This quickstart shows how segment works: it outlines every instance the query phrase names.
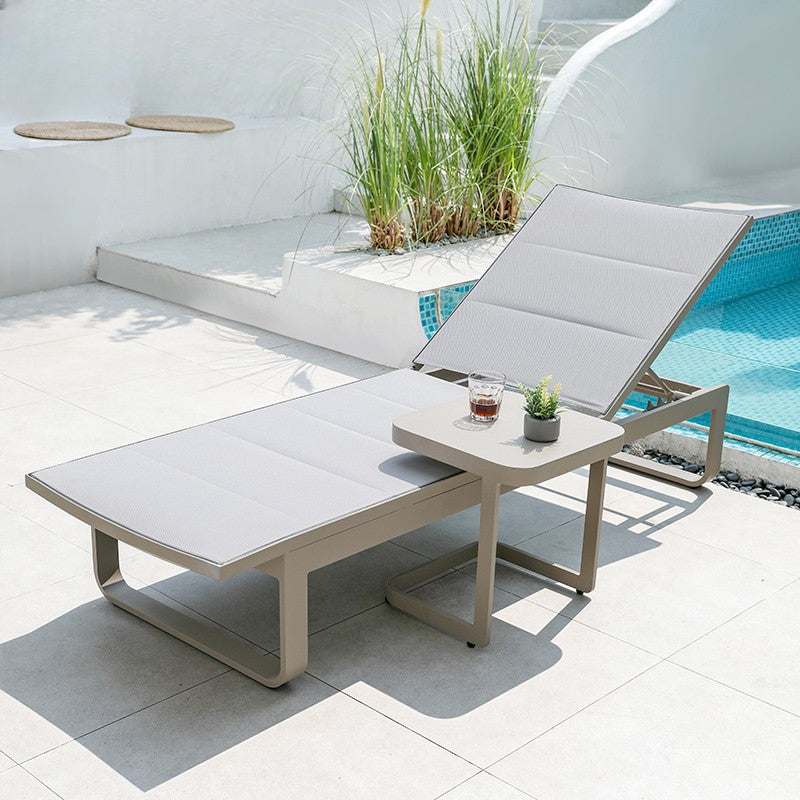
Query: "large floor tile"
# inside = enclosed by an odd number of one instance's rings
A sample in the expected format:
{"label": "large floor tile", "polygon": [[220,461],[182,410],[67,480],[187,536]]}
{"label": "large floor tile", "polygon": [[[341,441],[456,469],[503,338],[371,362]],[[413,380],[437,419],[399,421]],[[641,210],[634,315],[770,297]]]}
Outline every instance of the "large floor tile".
{"label": "large floor tile", "polygon": [[0,374],[0,409],[10,408],[42,400],[48,399],[49,395],[5,375]]}
{"label": "large floor tile", "polygon": [[189,365],[179,370],[67,394],[64,400],[138,432],[145,436],[159,435],[246,411],[283,400],[282,396],[220,372],[197,365]]}
{"label": "large floor tile", "polygon": [[0,464],[0,483],[10,485],[21,484],[27,472],[46,467],[132,442],[142,438],[137,432],[102,418],[59,399],[51,399],[0,411],[0,428],[3,432],[2,457]]}
{"label": "large floor tile", "polygon": [[515,788],[486,772],[481,772],[440,797],[443,800],[529,800],[532,796]]}
{"label": "large floor tile", "polygon": [[474,773],[474,767],[379,714],[307,676],[277,691],[269,690],[237,674],[231,672],[31,761],[25,766],[66,800],[149,797],[170,800],[177,797],[241,800],[255,797],[390,800],[433,799]]}
{"label": "large floor tile", "polygon": [[670,529],[694,540],[778,569],[800,576],[800,515],[796,511],[716,486],[702,490],[706,493],[704,500],[688,513],[683,513],[680,505],[666,501],[658,502],[645,494],[629,496],[624,503],[614,503],[614,508],[651,524],[668,525]]}
{"label": "large floor tile", "polygon": [[87,524],[78,520],[44,499],[29,489],[22,482],[14,485],[0,485],[0,504],[17,514],[26,518],[55,534],[60,538],[87,552],[91,552],[90,528]]}
{"label": "large floor tile", "polygon": [[747,800],[754,798],[792,800],[800,794],[800,773],[797,768],[797,743],[800,739],[800,719],[672,664],[662,663],[493,766],[489,771],[540,800],[617,800],[624,798]]}
{"label": "large floor tile", "polygon": [[791,712],[800,717],[800,601],[800,580],[798,580],[671,657],[673,661],[720,682]]}
{"label": "large floor tile", "polygon": [[[309,672],[479,766],[487,766],[657,662],[654,657],[558,614],[516,599],[499,589],[495,594],[495,609],[490,646],[470,649],[463,643],[385,605],[317,634],[310,639]],[[466,619],[472,610],[473,580],[456,572],[418,590],[422,598]]]}
{"label": "large floor tile", "polygon": [[140,343],[198,364],[203,364],[229,358],[251,359],[258,356],[264,351],[291,344],[293,340],[277,334],[217,317],[179,315],[172,318],[165,318],[161,324],[145,326],[122,328],[122,333]]}
{"label": "large floor tile", "polygon": [[18,763],[228,670],[225,666],[114,606],[101,597],[92,577],[87,574],[0,603],[3,642],[0,646],[0,690],[0,714],[4,721],[0,729],[0,748]]}
{"label": "large floor tile", "polygon": [[4,771],[0,775],[0,800],[58,800],[58,796],[23,768],[18,766]]}
{"label": "large floor tile", "polygon": [[[613,509],[606,512],[601,536],[597,585],[591,594],[576,599],[525,572],[500,565],[497,571],[496,584],[514,594],[556,611],[577,616],[585,624],[663,657],[668,656],[791,582],[792,575],[697,542],[657,526],[639,533],[640,519],[620,515]],[[575,520],[523,543],[521,548],[547,560],[575,569],[578,565],[582,535],[582,520]]]}
{"label": "large floor tile", "polygon": [[[17,322],[26,322],[35,329],[21,344],[30,344],[100,331],[106,332],[112,342],[126,337],[136,339],[139,335],[159,330],[175,331],[192,320],[206,315],[190,308],[100,282],[92,282],[0,300],[0,320],[13,318]],[[4,329],[0,322],[0,339]]]}
{"label": "large floor tile", "polygon": [[[158,578],[164,568],[149,558],[146,568],[142,557],[130,560],[123,568],[138,579],[150,583],[152,588],[199,613],[265,649],[275,651],[279,646],[278,603],[278,581],[254,569],[221,582],[189,572],[155,582],[149,578]],[[309,631],[316,632],[384,602],[386,582],[390,577],[419,565],[424,559],[391,543],[385,543],[313,572],[309,576]]]}
{"label": "large floor tile", "polygon": [[635,503],[640,502],[643,511],[670,509],[669,520],[691,516],[706,503],[711,500],[714,489],[721,488],[708,483],[698,488],[691,488],[630,469],[626,469],[612,464],[608,466],[606,485],[606,505],[634,517],[632,511],[640,507]]}
{"label": "large floor tile", "polygon": [[87,553],[20,515],[0,506],[0,600],[5,600],[32,591],[40,590],[48,585],[90,570],[91,560]]}
{"label": "large floor tile", "polygon": [[2,352],[0,356],[0,372],[55,396],[62,396],[74,392],[183,368],[188,364],[185,360],[126,339],[115,341],[103,332],[97,332],[61,341],[44,343]]}
{"label": "large floor tile", "polygon": [[289,397],[293,397],[334,387],[342,384],[384,373],[386,368],[352,357],[302,342],[295,342],[277,349],[254,352],[247,358],[236,354],[205,364],[239,379],[248,381],[262,388]]}
{"label": "large floor tile", "polygon": [[11,768],[17,764],[8,756],[4,753],[0,751],[0,771],[4,771]]}
{"label": "large floor tile", "polygon": [[85,335],[88,331],[85,325],[75,315],[76,305],[80,303],[80,298],[89,288],[85,286],[73,287],[4,298],[0,298],[0,352],[20,347]]}

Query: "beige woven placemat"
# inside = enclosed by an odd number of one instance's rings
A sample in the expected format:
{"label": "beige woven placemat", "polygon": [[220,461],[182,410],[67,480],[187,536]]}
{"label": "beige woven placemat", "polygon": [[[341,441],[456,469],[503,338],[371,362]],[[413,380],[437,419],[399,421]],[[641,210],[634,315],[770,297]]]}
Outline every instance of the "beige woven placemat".
{"label": "beige woven placemat", "polygon": [[128,118],[127,124],[135,127],[159,130],[185,132],[208,133],[222,132],[235,128],[234,123],[226,119],[195,116],[171,115],[146,115]]}
{"label": "beige woven placemat", "polygon": [[124,125],[112,123],[85,121],[49,121],[20,124],[13,129],[16,134],[30,138],[56,140],[101,140],[122,137],[131,133],[131,129]]}

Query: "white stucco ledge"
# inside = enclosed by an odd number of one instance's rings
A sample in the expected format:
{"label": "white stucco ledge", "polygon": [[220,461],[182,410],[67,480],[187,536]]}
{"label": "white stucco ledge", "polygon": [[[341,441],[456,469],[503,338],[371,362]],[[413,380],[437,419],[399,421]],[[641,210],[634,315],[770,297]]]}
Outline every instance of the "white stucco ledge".
{"label": "white stucco ledge", "polygon": [[111,243],[142,240],[327,210],[332,204],[329,125],[300,117],[251,119],[231,118],[237,127],[224,133],[200,134],[133,129],[131,135],[111,140],[82,142],[37,140],[18,136],[9,128],[0,131],[2,151],[2,179],[0,183],[0,218],[3,224],[3,242],[0,251],[0,296],[16,295],[93,279],[96,247]]}
{"label": "white stucco ledge", "polygon": [[507,244],[508,235],[394,255],[379,256],[365,252],[367,227],[363,218],[329,213],[103,247],[98,252],[98,276],[100,280],[392,367],[407,366],[427,341],[420,318],[419,297],[440,289],[477,280]]}

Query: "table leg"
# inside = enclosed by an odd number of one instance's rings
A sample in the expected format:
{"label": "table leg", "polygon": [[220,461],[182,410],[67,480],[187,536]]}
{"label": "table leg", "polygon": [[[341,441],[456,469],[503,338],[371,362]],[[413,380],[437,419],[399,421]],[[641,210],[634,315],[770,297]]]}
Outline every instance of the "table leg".
{"label": "table leg", "polygon": [[575,571],[560,565],[545,561],[510,545],[499,543],[497,547],[497,558],[574,588],[579,595],[591,591],[595,587],[604,497],[607,460],[591,463],[590,468],[579,571]]}
{"label": "table leg", "polygon": [[607,460],[591,463],[588,487],[580,568],[580,572],[575,587],[580,595],[592,590],[595,585],[600,536],[606,479],[607,465]]}
{"label": "table leg", "polygon": [[477,554],[475,600],[473,624],[474,632],[470,645],[485,645],[489,643],[495,572],[498,528],[498,515],[500,492],[500,485],[483,478],[482,482],[481,495],[480,527]]}
{"label": "table leg", "polygon": [[[392,605],[427,623],[465,640],[471,645],[484,645],[489,643],[496,559],[500,559],[573,588],[580,594],[591,591],[595,586],[604,496],[607,460],[591,463],[590,468],[580,564],[578,571],[540,559],[515,547],[497,541],[500,486],[484,479],[482,483],[481,496],[480,534],[477,542],[437,558],[393,578],[387,584],[387,601]],[[415,587],[452,569],[465,565],[477,558],[474,615],[471,623],[435,608],[409,593]]]}

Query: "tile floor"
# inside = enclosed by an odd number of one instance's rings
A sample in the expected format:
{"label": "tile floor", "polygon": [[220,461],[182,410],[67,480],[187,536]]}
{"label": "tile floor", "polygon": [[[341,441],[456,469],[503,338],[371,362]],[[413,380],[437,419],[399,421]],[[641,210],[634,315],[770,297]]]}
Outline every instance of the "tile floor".
{"label": "tile floor", "polygon": [[[88,529],[23,488],[25,472],[105,448],[377,373],[382,367],[97,283],[0,301],[0,797],[16,800],[43,798],[332,798],[486,800],[624,798],[795,798],[800,796],[800,624],[800,514],[714,487],[691,491],[611,468],[607,492],[598,587],[586,598],[501,565],[498,569],[492,644],[473,650],[383,604],[385,578],[471,538],[478,524],[475,510],[466,511],[311,575],[309,673],[272,692],[105,602],[92,581]],[[256,571],[216,584],[125,547],[124,568],[132,584],[217,621],[270,653],[277,647],[274,582]],[[503,538],[566,563],[576,558],[584,474],[579,471],[541,487],[505,496],[501,519]],[[464,568],[418,590],[455,613],[465,613],[471,598],[470,570]]]}

